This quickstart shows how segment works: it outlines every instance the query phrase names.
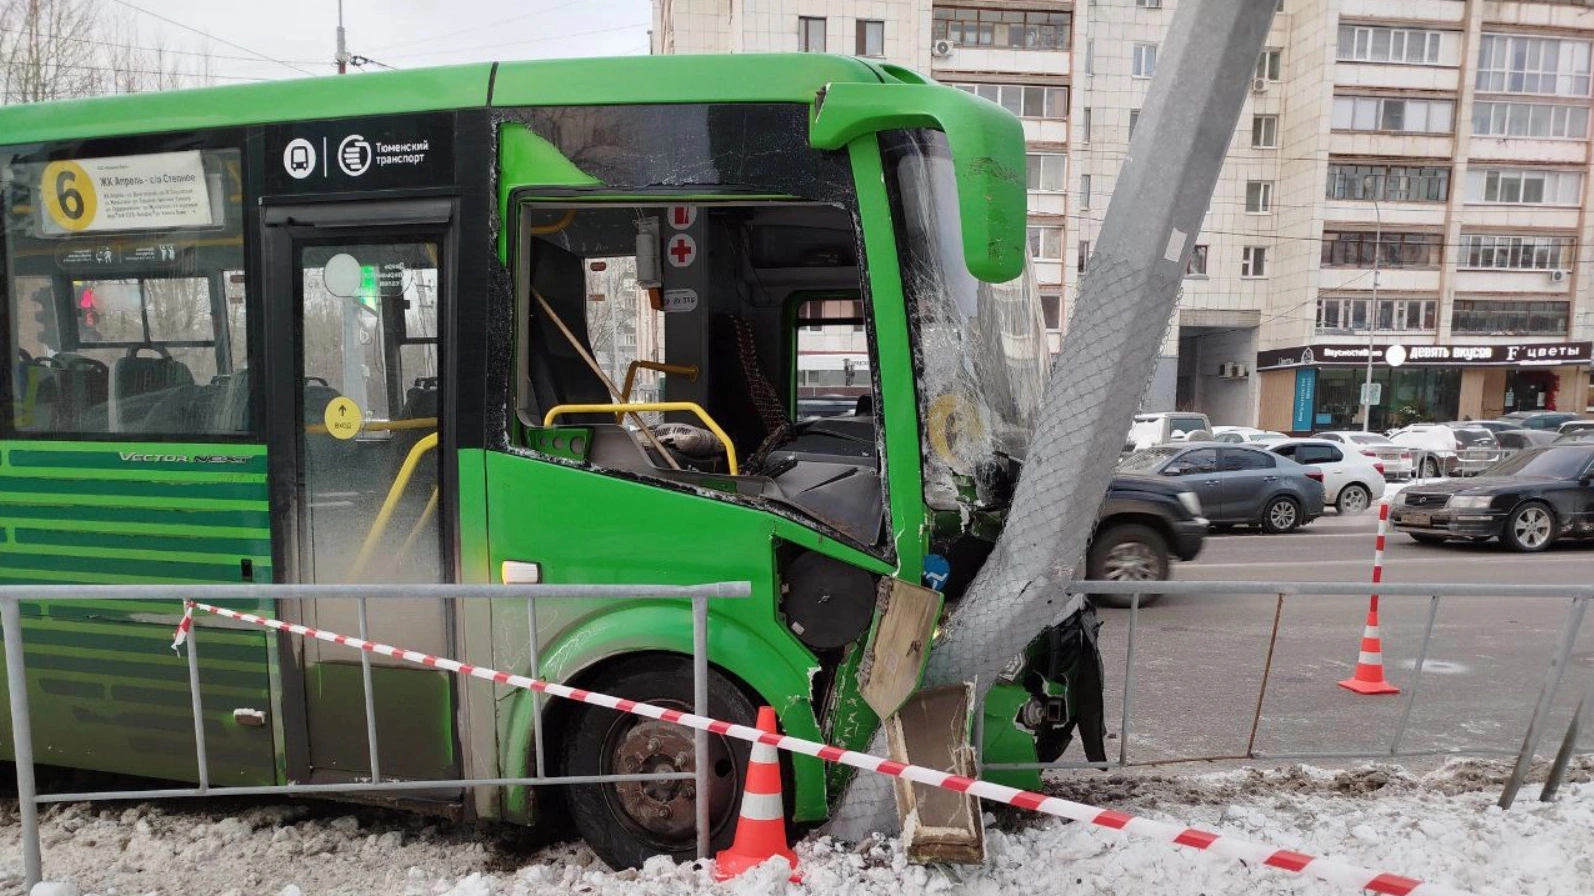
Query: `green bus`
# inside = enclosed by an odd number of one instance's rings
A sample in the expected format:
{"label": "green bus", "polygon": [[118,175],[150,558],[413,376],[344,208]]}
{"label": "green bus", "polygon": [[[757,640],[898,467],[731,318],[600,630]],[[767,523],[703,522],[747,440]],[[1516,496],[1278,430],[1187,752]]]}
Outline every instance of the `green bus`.
{"label": "green bus", "polygon": [[[715,604],[710,618],[711,712],[750,724],[760,703],[775,706],[785,732],[860,748],[880,725],[861,681],[888,692],[887,666],[914,685],[928,636],[873,664],[894,591],[953,601],[990,551],[1049,371],[1041,312],[1025,263],[1025,156],[1018,121],[999,107],[892,66],[809,54],[501,63],[0,108],[3,271],[0,299],[0,584],[171,583],[172,602],[25,602],[23,612],[37,755],[64,767],[196,781],[185,666],[168,647],[184,583],[517,583],[678,584],[747,579],[754,598]],[[355,782],[369,776],[359,656],[325,643],[207,623],[200,658],[211,781],[217,786]],[[412,780],[532,776],[536,763],[532,696],[376,657],[374,693],[384,776]],[[546,602],[536,621],[543,677],[624,696],[689,707],[691,626],[685,601]],[[694,789],[679,782],[410,792],[399,803],[462,817],[531,823],[560,811],[611,865],[692,852]],[[371,638],[499,669],[529,671],[525,604],[416,598],[374,605]],[[541,712],[550,775],[692,770],[689,732],[556,701]],[[985,705],[988,759],[1055,754],[1077,715],[1074,667],[1043,645]],[[822,821],[846,775],[801,757],[790,762],[788,810],[794,824]],[[719,844],[733,827],[744,752],[716,739],[711,809]],[[347,601],[266,600],[238,605],[336,632],[357,630]],[[9,722],[0,721],[0,752],[11,755]]]}

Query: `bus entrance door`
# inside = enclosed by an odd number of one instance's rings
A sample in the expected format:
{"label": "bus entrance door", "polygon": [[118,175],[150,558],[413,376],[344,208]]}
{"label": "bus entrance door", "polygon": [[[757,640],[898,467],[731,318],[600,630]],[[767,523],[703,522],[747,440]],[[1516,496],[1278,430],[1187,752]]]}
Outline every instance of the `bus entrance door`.
{"label": "bus entrance door", "polygon": [[[447,263],[451,202],[426,201],[321,205],[266,210],[270,307],[295,349],[292,363],[273,373],[274,391],[292,395],[293,409],[282,399],[272,413],[282,431],[273,443],[291,474],[277,479],[285,524],[279,531],[294,580],[309,583],[439,583],[452,580],[446,511],[451,505],[445,396],[447,371],[440,358],[442,309],[450,300],[452,274]],[[304,638],[291,649],[303,690],[304,737],[288,730],[290,777],[319,783],[369,777],[372,771],[366,731],[360,654],[346,647]],[[442,778],[458,776],[454,685],[450,675],[373,655],[373,690],[383,778]],[[438,655],[452,654],[452,616],[447,602],[431,598],[368,601],[369,638]],[[306,600],[282,609],[315,628],[354,635],[360,629],[357,606],[351,599]],[[452,792],[409,795],[452,800]],[[286,684],[290,702],[298,685]]]}

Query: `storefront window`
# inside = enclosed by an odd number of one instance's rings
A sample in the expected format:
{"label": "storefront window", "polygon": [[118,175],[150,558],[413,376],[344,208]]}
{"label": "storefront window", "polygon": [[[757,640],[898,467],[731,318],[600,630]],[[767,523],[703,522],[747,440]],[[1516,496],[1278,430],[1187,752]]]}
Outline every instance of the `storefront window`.
{"label": "storefront window", "polygon": [[[1382,366],[1374,368],[1373,381],[1382,384],[1383,400],[1372,408],[1371,430],[1383,431],[1419,422],[1442,422],[1457,419],[1459,411],[1461,372],[1458,368],[1405,368],[1393,370]],[[1360,389],[1366,378],[1366,368],[1321,368],[1318,375],[1314,428],[1318,430],[1360,429]]]}

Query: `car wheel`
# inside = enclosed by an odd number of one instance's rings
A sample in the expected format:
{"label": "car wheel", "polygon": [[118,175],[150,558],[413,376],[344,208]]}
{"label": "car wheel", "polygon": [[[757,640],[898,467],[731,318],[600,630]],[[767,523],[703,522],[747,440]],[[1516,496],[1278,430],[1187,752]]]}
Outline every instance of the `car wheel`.
{"label": "car wheel", "polygon": [[1286,496],[1277,496],[1270,500],[1264,508],[1261,519],[1261,525],[1264,531],[1270,534],[1277,534],[1289,532],[1299,527],[1302,523],[1301,509],[1295,500]]}
{"label": "car wheel", "polygon": [[[1117,524],[1099,532],[1092,542],[1087,559],[1088,578],[1101,581],[1166,581],[1169,575],[1170,557],[1166,540],[1159,532],[1147,526],[1135,524]],[[1092,595],[1092,600],[1101,605],[1124,608],[1131,606],[1132,596],[1127,594]],[[1144,593],[1140,595],[1140,606],[1146,606],[1158,598],[1160,594]]]}
{"label": "car wheel", "polygon": [[1443,535],[1428,534],[1408,533],[1413,540],[1420,544],[1435,545],[1444,543],[1448,537]]}
{"label": "car wheel", "polygon": [[[692,780],[569,785],[566,790],[568,807],[577,831],[598,856],[613,869],[640,867],[651,856],[667,855],[680,862],[696,857],[695,809],[697,794]],[[575,776],[695,771],[694,732],[682,726],[595,706],[580,705],[566,728],[563,745],[563,773]],[[611,695],[685,711],[693,708],[693,684],[690,661],[684,657],[652,655],[625,662],[588,683],[589,688]],[[731,845],[750,745],[718,735],[710,735],[709,755],[712,771],[709,795],[712,839],[716,851]],[[709,670],[709,716],[749,726],[756,722],[756,708],[741,689],[718,671]]]}
{"label": "car wheel", "polygon": [[1440,477],[1440,465],[1436,458],[1429,457],[1422,462],[1421,469],[1421,478],[1432,479]]}
{"label": "car wheel", "polygon": [[1500,539],[1511,550],[1519,552],[1535,552],[1545,550],[1556,538],[1556,523],[1553,512],[1548,506],[1534,501],[1519,507],[1507,517]]}
{"label": "car wheel", "polygon": [[1368,488],[1358,483],[1351,483],[1342,487],[1336,501],[1336,508],[1341,515],[1353,515],[1362,513],[1368,508],[1371,502],[1371,494]]}

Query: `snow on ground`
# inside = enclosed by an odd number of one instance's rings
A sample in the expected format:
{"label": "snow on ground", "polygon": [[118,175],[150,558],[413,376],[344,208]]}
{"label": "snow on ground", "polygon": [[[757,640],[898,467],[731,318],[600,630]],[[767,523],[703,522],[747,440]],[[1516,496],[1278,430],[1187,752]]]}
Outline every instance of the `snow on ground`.
{"label": "snow on ground", "polygon": [[[990,861],[983,867],[926,867],[907,864],[895,840],[844,845],[821,837],[798,846],[806,882],[787,887],[784,870],[772,863],[726,885],[713,883],[706,868],[655,860],[639,871],[610,872],[581,845],[563,844],[532,850],[513,845],[522,834],[501,828],[481,830],[406,814],[326,803],[213,800],[207,803],[57,806],[46,809],[43,852],[47,879],[72,881],[86,894],[137,896],[174,894],[302,896],[540,896],[548,893],[593,896],[753,896],[768,893],[833,896],[930,896],[936,894],[1055,896],[1310,896],[1355,893],[1304,877],[1239,863],[1111,831],[1005,810],[988,832]],[[1386,766],[1336,772],[1300,767],[1271,771],[1242,770],[1199,775],[1081,774],[1060,778],[1048,788],[1057,795],[1455,886],[1486,896],[1573,896],[1594,892],[1594,762],[1581,762],[1557,803],[1540,804],[1536,787],[1525,788],[1511,812],[1495,808],[1504,765],[1457,760],[1425,776]],[[16,805],[0,802],[0,891],[12,892],[20,883]]]}

